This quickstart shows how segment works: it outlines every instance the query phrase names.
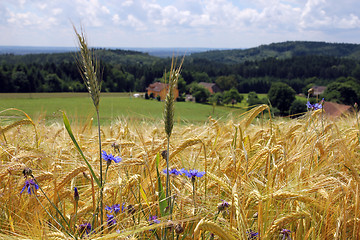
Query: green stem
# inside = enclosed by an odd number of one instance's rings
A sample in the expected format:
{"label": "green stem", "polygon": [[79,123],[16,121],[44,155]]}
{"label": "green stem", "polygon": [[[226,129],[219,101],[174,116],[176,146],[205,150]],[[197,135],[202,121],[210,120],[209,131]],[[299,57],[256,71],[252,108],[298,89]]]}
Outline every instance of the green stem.
{"label": "green stem", "polygon": [[[170,188],[170,184],[169,179],[170,181],[169,172],[169,150],[170,140],[170,136],[168,136],[167,141],[167,146],[166,163],[167,170],[166,179],[166,198],[168,203],[168,207],[172,206],[171,205],[171,198],[169,196]],[[166,239],[167,233],[167,228],[165,228],[164,231],[164,239]]]}
{"label": "green stem", "polygon": [[105,186],[106,181],[107,177],[107,174],[110,164],[107,164],[106,171],[105,169],[105,174],[103,184],[103,189]]}
{"label": "green stem", "polygon": [[101,135],[100,122],[99,111],[100,110],[96,109],[97,116],[98,130],[99,146],[99,150],[100,168],[100,186],[101,184],[100,193],[100,222],[101,230],[103,230],[103,186],[104,188],[103,184],[102,161],[102,156],[101,139]]}
{"label": "green stem", "polygon": [[61,226],[61,227],[66,233],[67,234],[72,238],[78,239],[77,238],[76,236],[72,236],[71,233],[69,233],[61,223],[59,220],[60,219],[55,219],[45,207],[44,205],[43,207],[43,205],[36,195],[35,193],[35,197],[41,206],[46,212],[55,222]]}
{"label": "green stem", "polygon": [[[35,182],[39,187],[39,188],[49,202],[55,210],[59,213],[61,217],[67,225],[70,230],[71,230],[70,224],[66,219],[61,212],[55,205],[48,197],[45,193],[42,188],[34,177],[32,175],[32,177]],[[73,237],[65,228],[60,222],[61,221],[56,221],[62,228],[70,237]],[[43,208],[48,214],[51,217],[55,220],[53,216],[48,212],[38,199],[37,196],[36,198],[40,203]]]}
{"label": "green stem", "polygon": [[75,237],[77,235],[76,232],[76,225],[77,217],[78,205],[78,201],[75,200],[75,209],[74,224],[74,231]]}
{"label": "green stem", "polygon": [[196,213],[196,201],[195,196],[196,198],[195,193],[195,180],[191,179],[193,184],[193,195],[194,209],[194,216]]}
{"label": "green stem", "polygon": [[168,206],[170,206],[171,200],[169,197],[169,189],[170,191],[169,182],[169,149],[170,141],[170,137],[168,137],[167,140],[167,146],[166,163],[167,170],[166,181],[166,198],[168,201]]}

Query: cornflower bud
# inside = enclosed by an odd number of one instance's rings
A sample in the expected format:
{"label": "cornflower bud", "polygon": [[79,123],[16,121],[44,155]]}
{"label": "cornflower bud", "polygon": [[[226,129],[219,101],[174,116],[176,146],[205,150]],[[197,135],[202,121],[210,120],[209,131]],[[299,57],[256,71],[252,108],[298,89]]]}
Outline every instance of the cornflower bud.
{"label": "cornflower bud", "polygon": [[79,195],[77,187],[74,187],[74,199],[77,203],[79,200]]}
{"label": "cornflower bud", "polygon": [[224,200],[222,200],[222,203],[218,204],[218,210],[219,212],[223,211],[230,206],[230,204]]}
{"label": "cornflower bud", "polygon": [[29,177],[29,176],[33,177],[32,172],[32,170],[30,168],[26,167],[25,167],[23,171],[23,174],[25,178]]}
{"label": "cornflower bud", "polygon": [[175,225],[175,233],[178,235],[182,233],[183,231],[184,233],[184,229],[180,223],[179,223]]}

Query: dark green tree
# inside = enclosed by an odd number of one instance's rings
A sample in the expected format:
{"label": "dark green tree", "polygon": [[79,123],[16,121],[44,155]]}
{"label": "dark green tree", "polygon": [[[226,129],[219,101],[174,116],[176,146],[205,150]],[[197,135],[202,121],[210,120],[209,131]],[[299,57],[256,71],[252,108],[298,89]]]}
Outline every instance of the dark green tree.
{"label": "dark green tree", "polygon": [[14,71],[12,74],[12,78],[13,88],[15,91],[16,92],[29,92],[30,90],[30,85],[25,72],[21,71]]}
{"label": "dark green tree", "polygon": [[275,107],[280,110],[280,114],[283,115],[287,114],[289,110],[292,103],[295,99],[296,92],[288,85],[286,83],[278,82],[277,82],[272,84],[270,89],[268,93],[268,98],[272,106]]}
{"label": "dark green tree", "polygon": [[183,93],[187,92],[186,91],[186,83],[185,81],[181,76],[178,80],[177,84],[178,86],[177,85],[180,94]]}
{"label": "dark green tree", "polygon": [[247,100],[246,100],[248,104],[249,107],[255,107],[257,105],[266,103],[266,99],[259,98],[256,92],[253,91],[248,93]]}
{"label": "dark green tree", "polygon": [[189,87],[189,91],[195,99],[197,103],[205,103],[207,102],[210,95],[210,94],[209,90],[198,84],[194,82],[187,87]]}
{"label": "dark green tree", "polygon": [[61,92],[63,87],[62,88],[63,82],[60,78],[59,78],[57,74],[53,73],[49,73],[45,78],[44,77],[45,83],[43,87],[44,87],[44,92]]}
{"label": "dark green tree", "polygon": [[324,99],[327,101],[333,101],[339,103],[348,105],[352,105],[356,102],[359,102],[359,96],[354,86],[348,82],[343,83],[339,82],[333,82],[328,85],[327,88],[323,94]]}
{"label": "dark green tree", "polygon": [[229,91],[225,91],[223,95],[223,102],[226,104],[232,103],[233,106],[236,102],[240,103],[243,99],[244,98],[243,95],[240,94],[237,89],[233,88],[232,87]]}
{"label": "dark green tree", "polygon": [[222,103],[223,98],[223,94],[220,92],[213,94],[209,97],[209,101],[213,104],[217,105],[221,105]]}
{"label": "dark green tree", "polygon": [[195,72],[191,75],[193,76],[193,80],[197,82],[210,82],[210,79],[207,73],[205,72]]}
{"label": "dark green tree", "polygon": [[215,82],[219,87],[220,89],[225,90],[230,90],[232,88],[237,88],[238,83],[235,75],[232,75],[228,76],[221,76],[217,78]]}
{"label": "dark green tree", "polygon": [[291,105],[290,108],[290,114],[293,115],[299,116],[301,113],[305,113],[307,110],[306,101],[298,99],[295,99]]}

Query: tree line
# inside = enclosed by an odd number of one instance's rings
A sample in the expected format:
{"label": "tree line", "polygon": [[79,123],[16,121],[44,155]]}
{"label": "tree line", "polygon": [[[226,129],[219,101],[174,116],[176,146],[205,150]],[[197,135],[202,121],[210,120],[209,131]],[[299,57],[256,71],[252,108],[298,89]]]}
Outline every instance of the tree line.
{"label": "tree line", "polygon": [[[208,59],[189,56],[185,58],[179,83],[179,93],[191,93],[190,84],[201,82],[214,82],[223,90],[228,91],[233,88],[242,93],[247,93],[253,91],[257,93],[268,93],[272,84],[276,82],[284,82],[297,93],[306,93],[309,88],[314,85],[328,86],[333,91],[327,94],[328,98],[344,103],[349,103],[359,100],[360,92],[360,60],[327,56],[298,56],[285,59],[279,59],[271,57],[265,59],[233,64],[228,64],[212,61]],[[0,92],[77,92],[86,91],[79,73],[74,53],[61,54],[48,54],[19,56],[7,55],[0,56]],[[134,52],[113,51],[101,49],[95,50],[95,54],[99,54],[101,76],[103,80],[102,91],[109,92],[143,92],[150,83],[161,80],[165,70],[170,68],[171,58],[157,58]],[[350,92],[353,99],[346,99]]]}

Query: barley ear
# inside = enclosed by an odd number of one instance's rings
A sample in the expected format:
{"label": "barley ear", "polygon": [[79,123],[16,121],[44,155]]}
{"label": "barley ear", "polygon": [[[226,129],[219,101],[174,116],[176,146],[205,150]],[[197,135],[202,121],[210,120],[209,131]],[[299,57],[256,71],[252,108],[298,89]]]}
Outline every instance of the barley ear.
{"label": "barley ear", "polygon": [[[184,58],[182,60],[179,67],[175,69],[176,62],[173,57],[170,71],[168,85],[168,91],[165,100],[164,113],[165,131],[167,135],[168,138],[170,138],[172,132],[174,120],[174,101],[175,103],[174,94],[174,90],[177,84],[178,79],[180,75],[180,72],[181,68]],[[166,78],[166,73],[165,76]]]}
{"label": "barley ear", "polygon": [[225,229],[224,226],[220,226],[213,222],[203,219],[197,224],[197,225],[194,231],[194,239],[200,239],[200,235],[201,231],[208,231],[213,233],[219,237],[221,239],[234,240],[237,239],[233,236],[231,231],[228,230],[230,229]]}
{"label": "barley ear", "polygon": [[88,90],[93,101],[94,105],[97,111],[99,108],[100,95],[101,87],[101,81],[98,61],[95,58],[92,52],[88,48],[88,46],[84,31],[82,30],[80,34],[74,26],[73,26],[77,39],[80,52],[77,60],[79,69],[85,84]]}

